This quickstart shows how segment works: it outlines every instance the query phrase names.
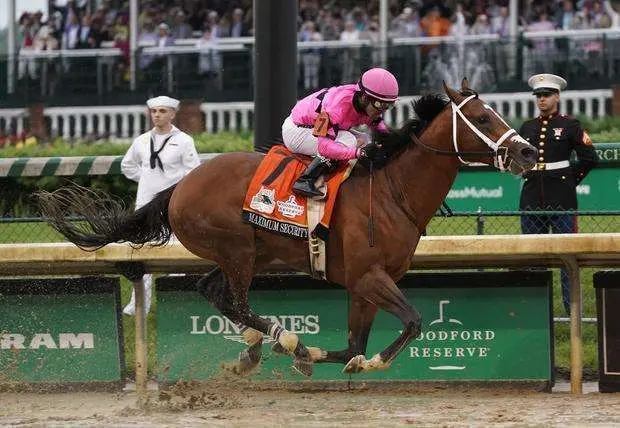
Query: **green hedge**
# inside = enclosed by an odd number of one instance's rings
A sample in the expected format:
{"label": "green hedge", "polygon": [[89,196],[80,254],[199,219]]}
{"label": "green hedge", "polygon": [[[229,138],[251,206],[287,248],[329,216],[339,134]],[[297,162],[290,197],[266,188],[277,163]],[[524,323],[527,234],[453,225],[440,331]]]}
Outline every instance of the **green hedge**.
{"label": "green hedge", "polygon": [[[130,140],[124,143],[104,141],[88,142],[68,142],[57,138],[54,142],[20,147],[12,146],[6,147],[0,150],[0,156],[4,158],[17,157],[59,157],[84,156],[124,155],[130,144]],[[251,132],[239,133],[223,132],[216,134],[201,133],[193,136],[199,153],[217,153],[235,151],[253,151],[253,141]]]}
{"label": "green hedge", "polygon": [[[73,182],[83,186],[92,187],[120,197],[130,206],[134,200],[138,184],[119,175],[111,176],[46,177],[0,178],[0,216],[24,217],[39,216],[38,210],[31,196],[34,191],[41,189],[51,191]],[[15,157],[59,157],[82,156],[124,155],[129,146],[130,142],[124,143],[98,142],[86,143],[69,143],[59,139],[51,143],[27,146],[18,149],[13,146],[0,150],[0,156],[4,158]],[[216,134],[199,134],[194,136],[197,149],[199,153],[218,153],[232,151],[253,151],[252,134],[248,132],[238,134],[229,132]]]}

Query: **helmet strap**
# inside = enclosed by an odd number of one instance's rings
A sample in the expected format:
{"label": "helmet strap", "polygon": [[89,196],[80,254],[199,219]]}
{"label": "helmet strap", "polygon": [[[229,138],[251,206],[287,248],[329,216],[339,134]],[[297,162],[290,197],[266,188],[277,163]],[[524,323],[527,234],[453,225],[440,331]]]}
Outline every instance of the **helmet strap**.
{"label": "helmet strap", "polygon": [[364,94],[360,91],[356,91],[353,97],[352,101],[354,109],[359,113],[364,113],[368,102],[369,101],[365,101],[365,99]]}

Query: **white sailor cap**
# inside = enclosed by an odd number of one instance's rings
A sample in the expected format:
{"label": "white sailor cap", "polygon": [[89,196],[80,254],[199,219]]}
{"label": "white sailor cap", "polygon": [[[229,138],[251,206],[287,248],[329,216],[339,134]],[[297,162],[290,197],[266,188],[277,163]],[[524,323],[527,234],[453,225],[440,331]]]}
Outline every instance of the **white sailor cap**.
{"label": "white sailor cap", "polygon": [[528,81],[528,85],[533,89],[534,94],[545,92],[558,92],[564,89],[568,85],[565,79],[559,76],[552,74],[548,74],[538,74],[530,77]]}
{"label": "white sailor cap", "polygon": [[176,110],[178,109],[180,102],[179,100],[166,96],[159,96],[152,98],[148,99],[146,103],[148,108],[161,107],[167,107]]}

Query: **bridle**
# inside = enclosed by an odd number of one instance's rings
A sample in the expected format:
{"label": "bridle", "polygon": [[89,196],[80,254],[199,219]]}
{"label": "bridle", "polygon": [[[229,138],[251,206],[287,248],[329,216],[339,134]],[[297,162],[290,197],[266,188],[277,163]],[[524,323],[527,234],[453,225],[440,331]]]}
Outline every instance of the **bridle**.
{"label": "bridle", "polygon": [[[424,144],[414,135],[411,135],[415,143],[439,155],[453,156],[457,156],[460,162],[467,165],[472,163],[463,159],[464,156],[487,156],[493,159],[495,167],[502,171],[506,171],[510,166],[512,159],[508,157],[508,148],[501,145],[511,136],[510,140],[521,140],[526,143],[513,128],[511,128],[493,108],[486,104],[483,106],[490,110],[509,128],[497,141],[493,141],[470,122],[461,110],[466,103],[477,97],[477,93],[466,97],[458,106],[455,102],[451,101],[452,115],[452,138],[454,147],[454,151],[437,149]],[[469,152],[459,151],[457,135],[457,116],[459,116],[472,131],[488,146],[490,150],[477,152]]]}

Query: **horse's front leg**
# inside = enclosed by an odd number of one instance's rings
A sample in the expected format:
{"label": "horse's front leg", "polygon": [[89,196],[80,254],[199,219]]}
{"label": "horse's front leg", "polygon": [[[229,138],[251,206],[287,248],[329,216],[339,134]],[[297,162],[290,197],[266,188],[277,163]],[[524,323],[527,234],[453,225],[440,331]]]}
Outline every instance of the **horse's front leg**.
{"label": "horse's front leg", "polygon": [[338,363],[345,364],[358,355],[364,355],[366,351],[368,339],[371,327],[378,309],[377,306],[369,302],[359,295],[355,294],[351,294],[351,301],[348,322],[348,348],[340,351],[324,351],[318,348],[309,347],[314,362],[321,363]]}
{"label": "horse's front leg", "polygon": [[351,358],[343,370],[346,374],[388,368],[392,362],[407,345],[421,333],[421,316],[409,303],[404,295],[396,285],[390,276],[380,267],[375,265],[359,279],[355,286],[354,292],[362,298],[399,318],[403,325],[403,330],[399,337],[378,354],[367,361],[363,353]]}

